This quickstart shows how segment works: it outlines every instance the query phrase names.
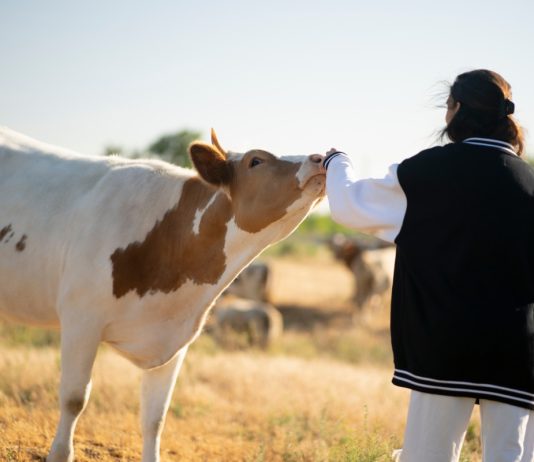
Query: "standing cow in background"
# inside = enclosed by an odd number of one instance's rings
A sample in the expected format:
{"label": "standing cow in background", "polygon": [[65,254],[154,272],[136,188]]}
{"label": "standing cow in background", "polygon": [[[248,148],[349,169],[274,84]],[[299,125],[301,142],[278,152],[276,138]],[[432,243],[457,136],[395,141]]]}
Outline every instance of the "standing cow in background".
{"label": "standing cow in background", "polygon": [[270,302],[270,286],[271,274],[268,264],[261,262],[253,262],[242,271],[230,285],[225,292],[225,293],[246,299],[264,302]]}
{"label": "standing cow in background", "polygon": [[247,264],[266,247],[290,234],[324,195],[325,178],[319,155],[279,158],[263,150],[251,150],[244,154],[226,154],[212,133],[212,145],[196,142],[191,145],[190,154],[197,172],[154,160],[130,160],[117,157],[87,157],[34,141],[7,129],[0,129],[0,295],[0,313],[15,320],[40,325],[61,327],[61,354],[60,419],[47,462],[73,461],[73,435],[77,419],[86,405],[90,390],[92,369],[98,345],[104,341],[143,370],[141,401],[143,444],[143,462],[159,461],[160,436],[174,385],[189,344],[198,336],[213,301]]}
{"label": "standing cow in background", "polygon": [[354,278],[354,292],[353,299],[358,312],[362,311],[370,302],[375,297],[386,293],[391,289],[395,257],[395,247],[389,243],[376,239],[365,240],[347,237],[341,234],[335,234],[329,242],[330,247],[336,258],[344,263],[352,273]]}
{"label": "standing cow in background", "polygon": [[270,303],[270,283],[272,276],[268,265],[264,262],[256,261],[247,266],[228,287],[214,305],[212,320],[209,326],[219,344],[228,347],[244,346],[266,348],[282,336],[283,328],[283,321],[281,313]]}
{"label": "standing cow in background", "polygon": [[211,329],[216,340],[226,348],[245,347],[257,347],[265,349],[270,346],[283,335],[283,318],[281,313],[271,304],[259,301],[241,298],[228,295],[217,301],[214,307],[213,318]]}

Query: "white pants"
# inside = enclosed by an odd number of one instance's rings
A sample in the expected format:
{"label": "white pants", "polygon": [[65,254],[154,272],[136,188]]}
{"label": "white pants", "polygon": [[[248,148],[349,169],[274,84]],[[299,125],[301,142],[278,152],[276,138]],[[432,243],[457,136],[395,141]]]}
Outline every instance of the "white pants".
{"label": "white pants", "polygon": [[[458,397],[442,396],[412,391],[403,446],[399,462],[458,462],[466,431],[476,399]],[[534,411],[494,401],[480,400],[481,424],[481,435],[483,454],[483,462],[534,462]]]}

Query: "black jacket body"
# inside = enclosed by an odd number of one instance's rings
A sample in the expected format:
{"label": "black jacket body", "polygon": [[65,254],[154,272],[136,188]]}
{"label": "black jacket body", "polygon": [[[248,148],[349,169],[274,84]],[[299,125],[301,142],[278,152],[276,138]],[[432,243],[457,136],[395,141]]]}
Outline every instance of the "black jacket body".
{"label": "black jacket body", "polygon": [[534,170],[516,155],[501,149],[464,143],[453,143],[424,151],[400,164],[397,171],[399,182],[407,198],[407,209],[400,232],[396,239],[397,249],[392,301],[392,341],[395,364],[394,384],[425,392],[496,400],[534,410]]}

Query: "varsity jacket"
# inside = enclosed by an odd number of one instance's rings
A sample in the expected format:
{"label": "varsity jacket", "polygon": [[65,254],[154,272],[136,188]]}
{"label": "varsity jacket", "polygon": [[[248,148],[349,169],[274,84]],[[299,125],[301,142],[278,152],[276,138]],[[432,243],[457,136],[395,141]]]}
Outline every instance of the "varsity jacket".
{"label": "varsity jacket", "polygon": [[431,148],[392,166],[387,176],[381,179],[358,179],[349,157],[342,153],[328,159],[326,188],[333,219],[344,225],[374,234],[397,245],[391,307],[391,331],[395,368],[393,384],[424,392],[498,401],[534,410],[534,170],[517,156],[512,146],[501,141],[482,138],[471,138],[462,142]]}

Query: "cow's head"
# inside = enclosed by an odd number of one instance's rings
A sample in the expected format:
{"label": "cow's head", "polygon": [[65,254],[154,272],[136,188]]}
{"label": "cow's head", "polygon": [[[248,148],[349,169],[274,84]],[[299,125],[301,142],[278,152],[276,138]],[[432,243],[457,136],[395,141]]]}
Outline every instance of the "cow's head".
{"label": "cow's head", "polygon": [[344,234],[337,233],[330,238],[328,242],[329,246],[333,253],[336,259],[343,261],[347,267],[352,268],[353,263],[356,258],[361,258],[362,253],[364,250],[361,245],[359,245],[355,239],[350,239],[343,235]]}
{"label": "cow's head", "polygon": [[229,153],[222,149],[212,130],[212,145],[196,141],[189,147],[192,161],[201,178],[208,183],[223,190],[231,200],[236,225],[241,229],[250,233],[256,233],[276,222],[286,222],[292,228],[287,230],[289,232],[305,217],[309,210],[324,197],[325,178],[321,155],[277,157],[266,151],[257,149],[251,150],[243,154]]}

